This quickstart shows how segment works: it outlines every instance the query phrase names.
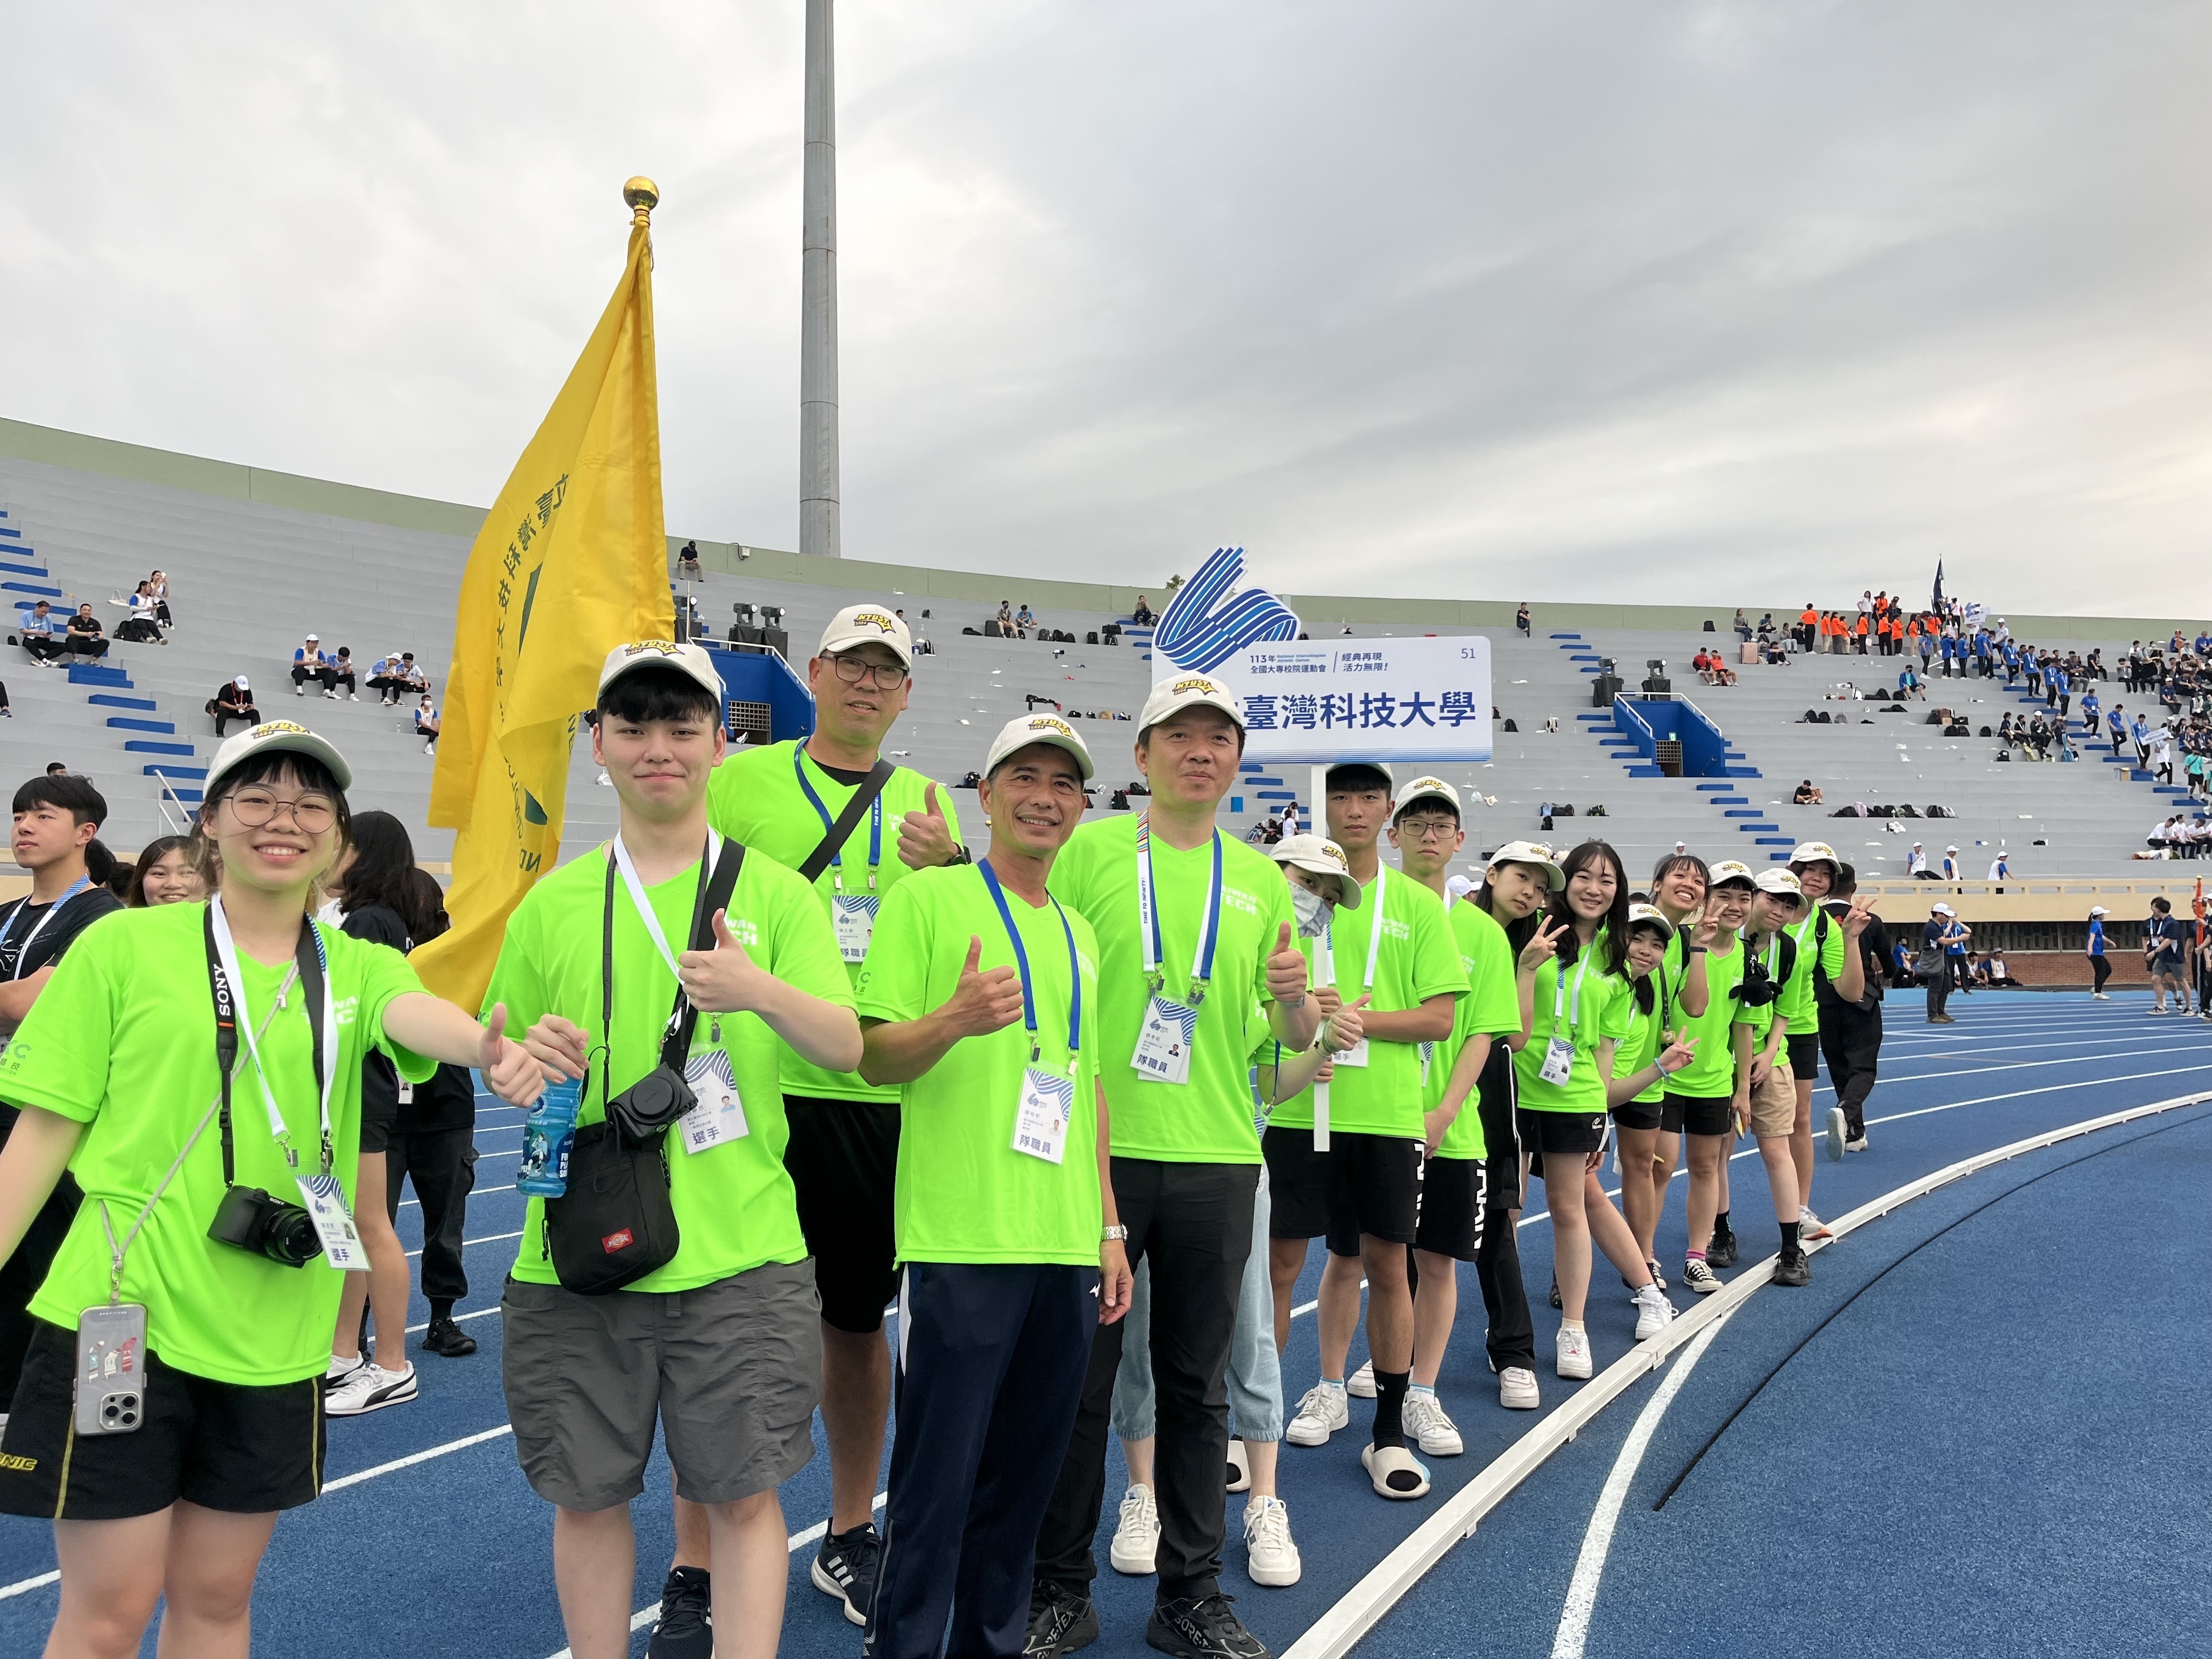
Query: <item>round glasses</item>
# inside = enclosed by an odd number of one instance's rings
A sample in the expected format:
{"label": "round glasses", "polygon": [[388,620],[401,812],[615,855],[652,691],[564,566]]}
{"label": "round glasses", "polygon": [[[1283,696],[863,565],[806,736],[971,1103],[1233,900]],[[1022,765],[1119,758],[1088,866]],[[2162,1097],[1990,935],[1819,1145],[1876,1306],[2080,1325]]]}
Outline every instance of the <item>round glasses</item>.
{"label": "round glasses", "polygon": [[245,828],[261,828],[271,823],[280,814],[289,814],[299,831],[312,836],[327,832],[337,822],[337,807],[322,796],[307,796],[295,800],[283,800],[264,790],[247,788],[224,798],[237,821]]}
{"label": "round glasses", "polygon": [[906,681],[908,671],[903,665],[872,662],[855,654],[831,654],[829,658],[839,679],[848,684],[871,684],[881,690],[896,689]]}

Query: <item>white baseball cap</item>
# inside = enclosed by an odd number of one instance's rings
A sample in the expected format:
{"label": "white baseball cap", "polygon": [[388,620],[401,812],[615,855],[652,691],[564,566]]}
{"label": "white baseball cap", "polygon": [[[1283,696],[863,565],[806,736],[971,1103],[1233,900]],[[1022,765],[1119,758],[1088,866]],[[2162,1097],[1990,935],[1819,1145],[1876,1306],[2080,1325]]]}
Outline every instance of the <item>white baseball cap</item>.
{"label": "white baseball cap", "polygon": [[1203,704],[1222,711],[1243,731],[1246,723],[1235,696],[1224,683],[1203,674],[1180,675],[1160,681],[1148,696],[1139,716],[1139,737],[1186,708]]}
{"label": "white baseball cap", "polygon": [[1659,908],[1648,903],[1636,902],[1629,906],[1628,919],[1631,929],[1638,925],[1651,926],[1660,930],[1663,940],[1671,941],[1676,930],[1674,925]]}
{"label": "white baseball cap", "polygon": [[1506,843],[1492,854],[1487,861],[1488,868],[1493,870],[1501,864],[1516,863],[1540,866],[1547,872],[1549,891],[1562,891],[1566,884],[1565,874],[1552,848],[1546,844],[1523,840]]}
{"label": "white baseball cap", "polygon": [[2106,907],[2100,906],[2094,906],[2088,913],[2091,917],[2100,917],[2112,914]]}
{"label": "white baseball cap", "polygon": [[1948,916],[1955,916],[1955,911],[1946,903],[1938,902],[1930,907],[1933,914]]}
{"label": "white baseball cap", "polygon": [[611,685],[626,674],[642,668],[659,665],[673,668],[708,691],[720,706],[726,695],[725,684],[704,647],[696,643],[650,640],[619,645],[605,659],[597,690],[602,696]]}
{"label": "white baseball cap", "polygon": [[328,741],[299,723],[278,719],[236,733],[222,744],[210,762],[202,787],[204,796],[212,797],[220,781],[253,755],[270,750],[284,750],[310,756],[327,767],[341,790],[352,787],[351,769],[339,751]]}
{"label": "white baseball cap", "polygon": [[1393,805],[1393,821],[1406,811],[1413,802],[1425,798],[1436,799],[1451,805],[1456,817],[1460,811],[1460,801],[1455,787],[1432,775],[1425,774],[1411,780],[1399,789]]}
{"label": "white baseball cap", "polygon": [[1757,878],[1748,866],[1740,861],[1730,860],[1714,863],[1709,868],[1709,890],[1733,882],[1741,882],[1757,887]]}
{"label": "white baseball cap", "polygon": [[1087,782],[1093,775],[1094,767],[1085,743],[1073,727],[1058,715],[1031,714],[1011,719],[994,738],[988,751],[982,774],[988,779],[1003,761],[1020,750],[1035,744],[1046,744],[1062,749],[1076,761],[1081,778]]}
{"label": "white baseball cap", "polygon": [[911,667],[913,658],[911,634],[905,622],[890,607],[875,605],[860,605],[842,609],[833,617],[822,635],[817,655],[836,653],[866,643],[878,643],[889,647],[903,665]]}
{"label": "white baseball cap", "polygon": [[1793,849],[1787,862],[1792,866],[1824,860],[1836,866],[1839,872],[1842,861],[1839,856],[1832,847],[1826,843],[1816,842],[1808,842]]}
{"label": "white baseball cap", "polygon": [[319,642],[319,635],[310,631],[304,637],[306,641]]}
{"label": "white baseball cap", "polygon": [[246,676],[240,675],[234,678],[233,684],[240,690],[250,690],[248,680]]}
{"label": "white baseball cap", "polygon": [[[1336,771],[1356,768],[1363,768],[1377,772],[1383,777],[1387,789],[1394,791],[1396,787],[1393,770],[1387,763],[1378,762],[1345,761],[1330,764],[1327,769],[1325,775],[1333,775]],[[1394,806],[1394,817],[1397,809]]]}
{"label": "white baseball cap", "polygon": [[1945,850],[1950,853],[1955,853],[1961,849],[1955,844],[1948,845]]}
{"label": "white baseball cap", "polygon": [[1290,864],[1316,876],[1333,879],[1336,887],[1335,904],[1341,909],[1354,910],[1360,907],[1361,885],[1350,875],[1347,857],[1338,844],[1318,834],[1303,833],[1284,837],[1266,851],[1279,864]]}
{"label": "white baseball cap", "polygon": [[1797,878],[1785,867],[1771,865],[1753,876],[1754,887],[1771,895],[1785,896],[1803,899],[1802,888]]}

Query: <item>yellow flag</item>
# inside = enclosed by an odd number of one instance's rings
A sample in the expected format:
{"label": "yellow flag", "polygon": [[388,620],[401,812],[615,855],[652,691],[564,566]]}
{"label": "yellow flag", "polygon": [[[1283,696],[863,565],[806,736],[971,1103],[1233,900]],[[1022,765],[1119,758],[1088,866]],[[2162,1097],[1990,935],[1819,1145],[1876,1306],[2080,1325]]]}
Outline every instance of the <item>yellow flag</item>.
{"label": "yellow flag", "polygon": [[636,207],[622,281],[559,395],[512,473],[472,547],[460,588],[455,638],[428,817],[432,825],[457,828],[448,933],[410,957],[427,987],[470,1009],[481,1004],[509,916],[532,884],[557,863],[572,746],[581,714],[596,702],[598,675],[606,653],[626,641],[672,637],[673,618],[663,515],[648,233],[649,194]]}

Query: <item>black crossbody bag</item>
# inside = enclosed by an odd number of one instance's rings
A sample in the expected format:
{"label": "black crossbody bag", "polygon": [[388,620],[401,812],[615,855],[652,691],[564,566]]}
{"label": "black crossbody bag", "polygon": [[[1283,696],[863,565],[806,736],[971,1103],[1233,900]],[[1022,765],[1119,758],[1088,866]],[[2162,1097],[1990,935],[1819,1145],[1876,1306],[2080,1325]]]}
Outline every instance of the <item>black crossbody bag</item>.
{"label": "black crossbody bag", "polygon": [[[607,1065],[601,1065],[603,1121],[576,1130],[565,1194],[544,1202],[546,1243],[562,1287],[580,1295],[602,1295],[620,1290],[672,1261],[680,1246],[680,1231],[673,1209],[665,1144],[668,1128],[696,1103],[684,1073],[698,1013],[679,988],[654,1070],[610,1100]],[[690,933],[691,950],[713,949],[712,916],[728,905],[746,849],[727,839],[709,877],[702,883]],[[610,854],[603,930],[603,1015],[611,1057],[612,939],[615,872]]]}
{"label": "black crossbody bag", "polygon": [[892,763],[878,758],[807,860],[799,867],[799,873],[811,886],[836,856],[897,769]]}

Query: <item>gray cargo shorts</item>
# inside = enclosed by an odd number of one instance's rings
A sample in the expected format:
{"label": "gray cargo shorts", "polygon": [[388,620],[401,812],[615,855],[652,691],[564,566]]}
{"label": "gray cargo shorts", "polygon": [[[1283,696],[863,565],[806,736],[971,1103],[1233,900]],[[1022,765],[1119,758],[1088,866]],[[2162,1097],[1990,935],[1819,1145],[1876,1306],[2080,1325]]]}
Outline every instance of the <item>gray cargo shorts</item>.
{"label": "gray cargo shorts", "polygon": [[624,1291],[589,1297],[552,1285],[507,1279],[502,1296],[502,1382],[520,1465],[534,1492],[553,1504],[587,1513],[625,1504],[640,1494],[659,1421],[681,1496],[702,1504],[732,1503],[775,1487],[807,1464],[813,1453],[810,1419],[818,1401],[821,1364],[819,1310],[811,1261],[764,1265],[694,1290],[666,1293]]}

